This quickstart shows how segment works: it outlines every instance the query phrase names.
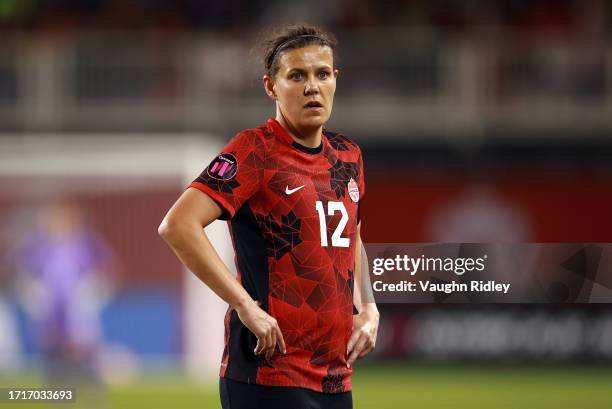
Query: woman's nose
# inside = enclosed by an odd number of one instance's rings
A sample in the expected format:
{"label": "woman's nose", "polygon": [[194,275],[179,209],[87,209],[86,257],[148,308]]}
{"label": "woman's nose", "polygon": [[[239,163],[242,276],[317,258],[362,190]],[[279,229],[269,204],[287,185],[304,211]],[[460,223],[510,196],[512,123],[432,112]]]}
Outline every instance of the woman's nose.
{"label": "woman's nose", "polygon": [[306,81],[305,86],[305,94],[308,95],[319,92],[318,84],[314,78],[310,78]]}

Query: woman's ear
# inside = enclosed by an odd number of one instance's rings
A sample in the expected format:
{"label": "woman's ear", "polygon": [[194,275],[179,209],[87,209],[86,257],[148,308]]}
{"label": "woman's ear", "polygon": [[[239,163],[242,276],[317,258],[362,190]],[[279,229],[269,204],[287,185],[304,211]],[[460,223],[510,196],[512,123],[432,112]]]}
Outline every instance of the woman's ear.
{"label": "woman's ear", "polygon": [[334,76],[336,78],[338,78],[339,72],[339,71],[337,68],[333,70]]}
{"label": "woman's ear", "polygon": [[276,94],[274,90],[274,83],[273,79],[269,76],[268,75],[264,75],[262,79],[264,89],[266,93],[271,99],[276,100]]}

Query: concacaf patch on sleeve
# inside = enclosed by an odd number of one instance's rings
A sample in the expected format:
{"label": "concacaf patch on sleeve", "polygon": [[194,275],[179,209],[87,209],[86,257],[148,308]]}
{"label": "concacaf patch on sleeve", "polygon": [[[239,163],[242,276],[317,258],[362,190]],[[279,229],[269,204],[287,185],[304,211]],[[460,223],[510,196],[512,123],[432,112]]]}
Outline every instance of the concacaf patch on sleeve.
{"label": "concacaf patch on sleeve", "polygon": [[221,180],[229,180],[234,178],[237,172],[238,165],[237,160],[233,154],[229,153],[222,153],[215,158],[214,158],[207,168],[207,172],[210,177]]}

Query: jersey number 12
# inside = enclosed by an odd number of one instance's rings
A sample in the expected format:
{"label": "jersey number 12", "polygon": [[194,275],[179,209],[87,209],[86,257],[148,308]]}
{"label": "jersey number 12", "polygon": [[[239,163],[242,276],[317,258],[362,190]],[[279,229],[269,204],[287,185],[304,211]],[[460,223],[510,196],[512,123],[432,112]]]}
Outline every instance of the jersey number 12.
{"label": "jersey number 12", "polygon": [[[349,238],[341,237],[343,231],[348,221],[348,214],[343,202],[329,201],[327,208],[327,216],[333,216],[338,210],[341,214],[341,218],[336,228],[331,237],[332,247],[349,247],[350,240]],[[324,248],[328,246],[327,228],[324,206],[322,201],[316,201],[316,206],[315,206],[319,216],[320,232],[321,244]]]}

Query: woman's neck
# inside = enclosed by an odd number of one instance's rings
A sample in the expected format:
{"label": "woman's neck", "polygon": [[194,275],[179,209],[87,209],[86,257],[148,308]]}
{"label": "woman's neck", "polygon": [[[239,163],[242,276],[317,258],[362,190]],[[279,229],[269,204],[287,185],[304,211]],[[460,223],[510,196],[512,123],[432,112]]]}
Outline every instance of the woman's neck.
{"label": "woman's neck", "polygon": [[277,111],[276,120],[293,139],[300,144],[307,147],[315,148],[320,146],[321,142],[322,126],[316,128],[310,129],[298,129],[287,120],[285,118],[279,111]]}

